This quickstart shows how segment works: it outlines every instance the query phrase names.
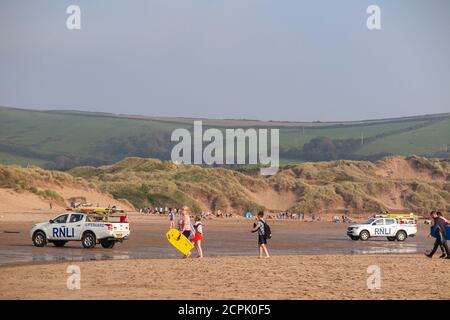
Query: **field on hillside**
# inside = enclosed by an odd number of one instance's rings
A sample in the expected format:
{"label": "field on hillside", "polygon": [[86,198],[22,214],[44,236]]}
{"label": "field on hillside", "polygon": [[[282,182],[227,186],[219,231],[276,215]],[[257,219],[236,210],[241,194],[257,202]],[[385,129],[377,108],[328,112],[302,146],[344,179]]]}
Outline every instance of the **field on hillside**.
{"label": "field on hillside", "polygon": [[[129,156],[158,158],[165,160],[170,159],[170,153],[175,142],[170,142],[170,134],[177,128],[192,129],[193,119],[132,116],[119,116],[112,114],[65,111],[35,111],[0,107],[0,164],[33,164],[52,169],[68,169],[81,165],[94,165],[111,164]],[[225,128],[229,127],[280,128],[280,156],[282,164],[308,161],[347,159],[376,160],[389,154],[408,155],[413,154],[431,156],[446,149],[446,145],[450,145],[450,114],[393,119],[335,123],[276,122],[244,120],[204,120],[204,128],[213,127]]]}
{"label": "field on hillside", "polygon": [[380,149],[393,154],[407,155],[408,154],[431,154],[433,151],[446,149],[450,147],[450,119],[446,119],[417,129],[412,131],[407,131],[395,134],[389,135],[365,145],[358,150],[356,154],[368,155],[378,153]]}

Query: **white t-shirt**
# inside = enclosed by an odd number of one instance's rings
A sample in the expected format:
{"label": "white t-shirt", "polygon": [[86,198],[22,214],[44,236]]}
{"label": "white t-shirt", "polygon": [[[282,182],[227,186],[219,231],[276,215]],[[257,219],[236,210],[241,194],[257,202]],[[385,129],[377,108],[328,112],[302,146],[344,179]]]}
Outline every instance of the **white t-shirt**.
{"label": "white t-shirt", "polygon": [[195,224],[196,228],[195,226],[196,231],[200,233],[201,234],[203,234],[202,225],[202,223],[200,222],[198,222]]}
{"label": "white t-shirt", "polygon": [[264,224],[264,222],[260,220],[256,222],[258,223],[257,224],[259,228],[258,229],[258,235],[262,235],[261,236],[265,235]]}

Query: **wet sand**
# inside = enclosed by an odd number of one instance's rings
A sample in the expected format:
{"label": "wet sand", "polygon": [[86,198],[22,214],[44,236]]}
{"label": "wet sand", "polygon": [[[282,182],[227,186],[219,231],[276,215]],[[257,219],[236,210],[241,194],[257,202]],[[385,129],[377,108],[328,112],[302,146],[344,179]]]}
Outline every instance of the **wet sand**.
{"label": "wet sand", "polygon": [[[121,244],[117,244],[113,249],[104,249],[98,245],[93,249],[88,250],[83,248],[80,242],[68,242],[64,248],[57,248],[50,244],[43,248],[37,248],[33,246],[28,233],[30,228],[33,223],[45,221],[56,215],[36,213],[20,215],[4,215],[0,223],[0,265],[39,263],[63,261],[78,261],[124,259],[173,258],[179,258],[180,254],[166,241],[165,234],[169,226],[168,218],[149,215],[131,214],[130,219],[131,234],[130,239]],[[433,240],[425,238],[429,227],[419,223],[419,231],[415,238],[409,238],[404,242],[389,242],[384,238],[374,239],[364,242],[350,240],[346,235],[347,224],[333,224],[329,222],[304,222],[288,220],[269,221],[274,237],[269,243],[272,255],[336,254],[410,253],[421,253],[432,247]],[[208,220],[204,221],[204,230],[205,234],[204,249],[206,256],[251,256],[257,254],[257,242],[256,235],[249,232],[254,221],[242,218]]]}
{"label": "wet sand", "polygon": [[[69,274],[66,273],[69,263],[57,263],[46,265],[31,265],[0,268],[0,299],[340,299],[450,299],[450,262],[437,259],[429,259],[422,255],[398,254],[386,254],[382,255],[328,255],[278,256],[267,259],[258,259],[254,257],[213,257],[201,259],[151,259],[111,261],[94,261],[77,263],[81,272],[81,288],[77,290],[68,290],[66,284]],[[367,268],[372,265],[379,266],[381,273],[380,289],[368,289],[367,284],[368,275]]]}

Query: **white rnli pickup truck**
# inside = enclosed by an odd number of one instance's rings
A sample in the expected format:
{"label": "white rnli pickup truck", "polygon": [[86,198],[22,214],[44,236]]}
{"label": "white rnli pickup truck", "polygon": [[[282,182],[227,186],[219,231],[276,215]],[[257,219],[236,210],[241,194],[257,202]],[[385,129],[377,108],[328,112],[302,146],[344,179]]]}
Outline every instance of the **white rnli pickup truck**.
{"label": "white rnli pickup truck", "polygon": [[48,243],[52,243],[58,247],[62,247],[69,241],[81,241],[84,248],[92,248],[99,242],[103,248],[113,248],[116,242],[126,240],[130,233],[130,228],[128,223],[101,221],[97,221],[86,213],[70,212],[66,212],[49,221],[33,225],[30,231],[30,236],[35,246],[42,247]]}
{"label": "white rnli pickup truck", "polygon": [[406,218],[377,217],[375,218],[371,218],[360,224],[352,224],[347,229],[347,235],[353,240],[360,240],[365,241],[372,237],[385,237],[390,241],[403,241],[408,237],[413,237],[417,232],[417,226],[414,219]]}

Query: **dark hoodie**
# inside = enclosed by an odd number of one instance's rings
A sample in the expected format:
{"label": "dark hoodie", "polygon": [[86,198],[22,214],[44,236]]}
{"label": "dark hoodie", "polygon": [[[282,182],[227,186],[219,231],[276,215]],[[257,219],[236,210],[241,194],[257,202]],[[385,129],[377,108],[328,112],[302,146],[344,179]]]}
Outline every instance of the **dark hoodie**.
{"label": "dark hoodie", "polygon": [[443,219],[442,219],[438,217],[434,219],[434,221],[435,225],[439,233],[440,233],[446,238],[447,238],[446,231],[446,225]]}

